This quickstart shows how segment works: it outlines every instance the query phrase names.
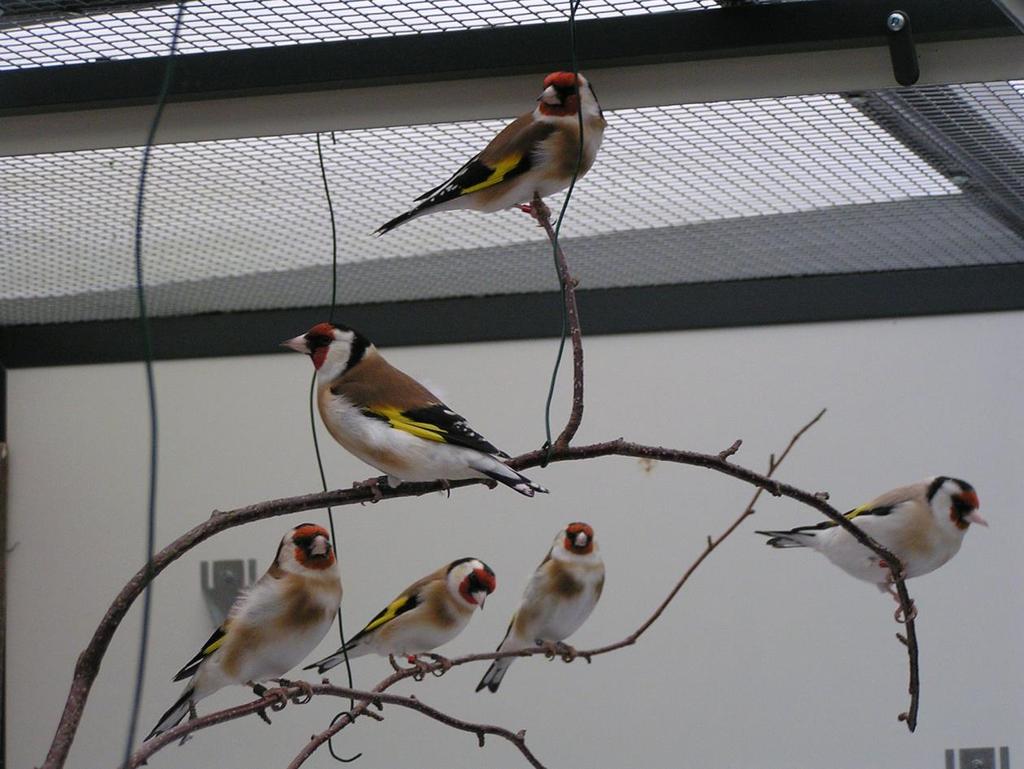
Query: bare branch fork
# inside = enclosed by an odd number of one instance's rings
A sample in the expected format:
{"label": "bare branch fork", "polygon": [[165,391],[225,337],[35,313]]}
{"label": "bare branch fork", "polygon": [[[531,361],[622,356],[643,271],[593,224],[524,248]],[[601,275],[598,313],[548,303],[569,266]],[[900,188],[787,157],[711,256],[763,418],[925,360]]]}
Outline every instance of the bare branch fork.
{"label": "bare branch fork", "polygon": [[[148,583],[189,550],[218,533],[251,522],[303,511],[412,496],[484,483],[475,479],[440,483],[403,484],[395,488],[382,483],[376,490],[365,486],[266,501],[225,512],[215,511],[210,518],[174,540],[154,556],[153,560],[137,572],[114,599],[76,663],[67,700],[42,769],[62,769],[78,728],[84,707],[112,637],[128,611]],[[907,647],[910,664],[910,709],[900,717],[912,732],[916,725],[919,691],[916,636],[911,600],[905,585],[899,559],[870,538],[826,501],[827,495],[809,492],[771,478],[781,459],[771,461],[767,475],[734,464],[728,460],[739,450],[738,442],[718,453],[704,453],[629,442],[622,438],[581,446],[569,446],[582,417],[583,399],[582,344],[579,317],[575,301],[575,285],[569,274],[564,254],[559,249],[559,269],[565,284],[564,295],[573,343],[574,363],[573,408],[567,425],[551,448],[549,462],[584,460],[606,456],[624,456],[684,464],[713,470],[757,487],[756,496],[765,490],[774,496],[784,496],[815,509],[850,532],[855,539],[875,553],[889,567],[906,623],[904,636],[898,636]],[[654,622],[699,564],[751,513],[747,511],[716,540],[710,540],[696,563],[687,571],[654,616],[630,636],[606,651],[632,644]],[[539,449],[511,458],[509,465],[520,470],[539,466],[548,461],[547,450]],[[538,210],[538,219],[553,240],[553,233],[544,209]],[[534,766],[539,766],[526,750],[520,734],[515,736],[520,742],[513,741]],[[495,658],[495,654],[459,658],[465,662]],[[364,712],[369,700],[358,701],[353,712]],[[333,728],[337,731],[350,721],[345,716]],[[593,656],[606,650],[598,648],[580,655]],[[296,768],[304,759],[301,753],[291,765]],[[514,656],[529,656],[537,651],[526,650]],[[804,431],[820,418],[820,414],[805,427]],[[223,716],[225,711],[205,717]],[[796,434],[787,451],[801,434]],[[395,701],[398,706],[415,707]]]}
{"label": "bare branch fork", "polygon": [[[133,755],[129,769],[142,765],[154,753],[169,744],[207,727],[270,709],[281,709],[288,700],[301,705],[308,701],[308,692],[358,699],[359,704],[322,732],[313,736],[287,768],[297,769],[321,746],[361,715],[378,716],[367,707],[376,703],[394,704],[418,710],[424,714],[462,730],[476,733],[482,747],[484,734],[495,734],[513,743],[533,767],[544,768],[526,746],[524,732],[513,733],[509,730],[485,724],[473,724],[448,716],[440,716],[413,696],[378,695],[408,677],[422,681],[427,674],[443,675],[450,669],[469,663],[509,657],[523,657],[543,654],[548,657],[559,656],[567,663],[581,657],[589,663],[593,657],[609,653],[634,644],[661,615],[704,560],[754,512],[754,505],[764,489],[759,487],[742,513],[715,539],[708,537],[706,546],[657,608],[637,629],[618,642],[590,649],[578,650],[565,647],[561,654],[543,646],[515,651],[471,654],[433,663],[423,668],[413,667],[397,671],[368,692],[346,689],[326,684],[310,687],[299,685],[267,692],[265,697],[247,704],[212,713],[180,725],[145,744]],[[823,410],[795,434],[778,458],[772,456],[769,461],[768,477],[776,470],[802,435],[822,418]],[[739,447],[735,444],[731,448],[733,454]]]}

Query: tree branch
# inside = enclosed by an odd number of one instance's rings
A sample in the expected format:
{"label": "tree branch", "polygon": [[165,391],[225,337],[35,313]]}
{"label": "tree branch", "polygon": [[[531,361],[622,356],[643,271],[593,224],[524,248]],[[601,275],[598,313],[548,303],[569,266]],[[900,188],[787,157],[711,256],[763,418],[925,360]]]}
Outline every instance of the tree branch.
{"label": "tree branch", "polygon": [[571,412],[566,425],[553,444],[555,447],[564,448],[568,446],[582,422],[584,403],[584,370],[581,326],[575,292],[578,281],[571,276],[565,255],[561,247],[550,219],[550,210],[539,196],[535,195],[531,205],[532,214],[548,236],[553,248],[560,282],[573,353],[573,392]]}
{"label": "tree branch", "polygon": [[[312,687],[298,686],[275,690],[259,700],[210,714],[182,724],[143,745],[133,756],[128,769],[132,769],[145,763],[150,756],[169,744],[207,727],[255,713],[265,713],[267,707],[279,711],[288,700],[301,704],[309,700],[302,694],[324,694],[355,699],[359,704],[319,734],[313,736],[289,765],[288,769],[298,769],[317,749],[365,712],[371,703],[386,703],[411,708],[454,728],[476,734],[482,747],[484,735],[494,734],[513,743],[533,767],[544,767],[525,745],[524,732],[513,733],[501,727],[463,721],[426,705],[413,696],[405,697],[383,693],[390,687],[410,677],[421,681],[427,672],[442,675],[452,668],[473,662],[517,656],[552,655],[544,646],[521,650],[465,655],[454,659],[434,663],[422,669],[412,667],[397,671],[383,680],[370,692],[332,686],[326,682]],[[648,619],[621,641],[587,650],[574,650],[562,659],[569,663],[577,657],[591,661],[592,657],[608,653],[636,643],[639,638],[662,614],[691,576],[710,554],[751,515],[764,488],[758,488],[738,518],[716,539],[708,538],[708,544]],[[772,455],[766,477],[770,477],[781,464],[796,443],[825,413],[824,409],[794,435],[778,458]],[[738,442],[720,455],[730,456],[738,450]]]}
{"label": "tree branch", "polygon": [[[699,556],[684,573],[668,595],[649,618],[635,631],[623,640],[582,654],[587,657],[591,655],[604,653],[635,644],[640,637],[661,615],[696,570],[711,553],[718,547],[749,517],[754,513],[754,506],[765,488],[760,486],[754,493],[748,505],[726,530],[715,539],[708,537],[706,546]],[[765,477],[770,478],[800,438],[823,417],[827,409],[822,409],[815,417],[806,424],[792,437],[784,450],[777,459],[773,454],[769,460],[769,467]],[[739,448],[740,441],[736,441],[727,449],[717,455],[724,460],[736,453]]]}
{"label": "tree branch", "polygon": [[[374,490],[366,486],[267,501],[225,512],[215,511],[211,517],[165,547],[153,558],[152,569],[141,568],[113,601],[87,647],[78,658],[72,683],[61,719],[42,769],[59,769],[63,766],[78,727],[85,704],[105,653],[116,629],[148,581],[195,546],[222,531],[255,521],[328,506],[337,507],[374,501]],[[850,532],[856,540],[871,550],[888,564],[906,617],[911,617],[912,605],[903,580],[900,562],[893,554],[876,543],[819,496],[732,463],[717,455],[633,443],[620,438],[601,443],[552,449],[551,462],[574,461],[606,456],[625,456],[657,460],[711,469],[763,489],[775,496],[785,496],[817,510]],[[384,483],[376,491],[383,499],[416,496],[445,489],[441,483],[400,484],[396,489]],[[536,450],[511,459],[508,464],[520,470],[539,466],[545,451]],[[914,623],[911,618],[906,624],[908,651],[916,653]],[[448,482],[451,489],[483,483],[473,479]],[[917,723],[908,717],[908,728]]]}
{"label": "tree branch", "polygon": [[[479,743],[483,748],[485,735],[495,735],[512,743],[535,769],[546,769],[525,744],[525,731],[514,733],[507,729],[493,725],[470,722],[452,716],[424,703],[414,696],[400,696],[377,691],[367,691],[325,684],[294,686],[269,690],[263,697],[244,704],[212,713],[183,723],[142,744],[133,754],[125,769],[135,769],[145,764],[151,756],[166,746],[202,729],[257,713],[265,714],[267,710],[280,711],[290,702],[297,704],[308,703],[313,695],[338,697],[358,700],[364,709],[371,703],[389,704],[415,710],[450,727],[476,735]],[[340,721],[341,728],[355,720],[346,714]]]}
{"label": "tree branch", "polygon": [[[741,523],[754,512],[754,505],[764,489],[759,487],[742,513],[716,540],[709,539],[706,547],[648,619],[626,638],[616,643],[587,650],[573,650],[572,654],[563,656],[563,661],[570,662],[580,656],[590,662],[592,657],[611,652],[636,643],[639,638],[662,614],[694,572],[719,545],[738,528]],[[543,647],[519,650],[466,655],[447,661],[447,664],[437,663],[430,668],[429,672],[442,675],[451,668],[471,662],[493,660],[506,657],[533,656],[541,653],[551,656]],[[343,728],[345,724],[333,724],[325,730],[311,739],[287,769],[297,769],[314,752]],[[796,443],[826,413],[824,408],[795,434],[777,460],[773,454],[769,461],[768,477],[772,474],[786,457]],[[415,673],[411,670],[397,673],[379,684],[373,691],[382,690]],[[734,455],[739,448],[740,441],[736,441],[728,450],[719,453],[720,457]]]}

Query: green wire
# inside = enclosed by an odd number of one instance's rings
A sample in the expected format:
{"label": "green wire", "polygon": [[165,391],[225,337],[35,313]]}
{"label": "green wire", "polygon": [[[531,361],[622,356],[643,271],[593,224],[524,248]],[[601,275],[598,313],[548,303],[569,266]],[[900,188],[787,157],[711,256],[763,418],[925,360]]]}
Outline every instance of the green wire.
{"label": "green wire", "polygon": [[[316,135],[316,145],[322,180],[330,217],[332,240],[332,265],[331,306],[329,314],[329,322],[333,322],[337,301],[337,283],[338,249],[337,232],[333,205],[328,182],[319,131]],[[323,492],[327,491],[326,478],[317,435],[314,408],[316,381],[316,370],[310,381],[309,402],[310,428]],[[353,677],[349,657],[344,648],[346,643],[340,604],[337,613],[340,640],[343,651],[349,688],[354,688]],[[336,535],[332,507],[327,507],[331,536],[340,565],[340,544]],[[361,752],[347,759],[337,755],[334,751],[332,742],[328,740],[328,748],[333,758],[341,762],[346,763],[354,761],[361,757]],[[350,708],[354,708],[354,698],[350,703]]]}
{"label": "green wire", "polygon": [[[147,503],[146,556],[146,576],[152,577],[155,537],[158,466],[158,414],[157,410],[152,335],[146,300],[142,247],[143,243],[143,220],[145,191],[151,153],[166,103],[177,59],[177,52],[185,5],[185,0],[179,0],[172,30],[169,53],[153,116],[144,148],[140,167],[135,209],[134,258],[136,285],[136,295],[142,341],[150,427],[149,477]],[[123,765],[127,766],[130,760],[138,724],[148,654],[147,650],[151,624],[152,587],[151,580],[144,588],[139,650],[129,722],[124,751]]]}
{"label": "green wire", "polygon": [[332,270],[331,293],[331,304],[328,321],[333,323],[337,300],[338,241],[334,210],[325,167],[319,131],[316,135],[316,143],[321,176],[330,217],[332,240]]}

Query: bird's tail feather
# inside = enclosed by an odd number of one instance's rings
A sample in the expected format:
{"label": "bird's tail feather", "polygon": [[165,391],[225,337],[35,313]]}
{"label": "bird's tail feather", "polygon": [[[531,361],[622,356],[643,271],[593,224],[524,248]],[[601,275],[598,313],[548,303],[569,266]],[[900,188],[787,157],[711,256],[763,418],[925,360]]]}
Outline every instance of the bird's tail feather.
{"label": "bird's tail feather", "polygon": [[755,533],[769,537],[766,544],[773,547],[782,549],[787,548],[794,548],[807,547],[807,538],[812,538],[815,534],[790,531],[756,531]]}
{"label": "bird's tail feather", "polygon": [[374,234],[378,236],[382,235],[423,213],[425,208],[429,202],[429,200],[407,211],[392,219],[377,229]]}
{"label": "bird's tail feather", "polygon": [[547,489],[532,481],[495,458],[487,457],[490,461],[486,463],[477,463],[471,464],[475,469],[491,479],[499,482],[528,497],[533,497],[535,493],[548,493]]}
{"label": "bird's tail feather", "polygon": [[350,658],[361,656],[364,652],[358,639],[352,639],[343,647],[321,660],[304,667],[303,670],[316,669],[319,674],[323,674],[340,664],[345,660],[346,655]]}
{"label": "bird's tail feather", "polygon": [[181,722],[189,712],[196,689],[191,685],[186,687],[179,699],[165,712],[157,724],[145,739],[147,741],[172,728]]}
{"label": "bird's tail feather", "polygon": [[431,194],[414,207],[387,222],[375,231],[376,236],[382,235],[412,219],[427,213],[465,207],[466,203],[463,197],[448,190],[440,192],[433,190]]}
{"label": "bird's tail feather", "polygon": [[495,660],[489,668],[474,691],[478,692],[486,688],[492,693],[497,691],[504,676],[514,659],[513,657],[509,657]]}

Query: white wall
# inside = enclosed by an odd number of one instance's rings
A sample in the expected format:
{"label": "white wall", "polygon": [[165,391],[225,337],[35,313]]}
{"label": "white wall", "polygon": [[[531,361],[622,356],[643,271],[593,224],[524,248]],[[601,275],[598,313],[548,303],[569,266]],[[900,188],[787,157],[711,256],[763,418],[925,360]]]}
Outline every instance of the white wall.
{"label": "white wall", "polygon": [[[809,489],[828,489],[836,506],[849,508],[895,485],[942,472],[974,482],[992,529],[971,528],[960,555],[943,570],[910,583],[920,610],[922,705],[918,734],[910,735],[895,717],[906,705],[906,657],[894,638],[893,602],[809,552],[770,550],[751,530],[813,522],[817,515],[788,501],[765,499],[753,520],[709,560],[639,646],[584,664],[518,660],[498,695],[472,693],[484,664],[401,689],[460,716],[527,730],[530,745],[549,767],[942,768],[945,748],[1007,745],[1016,764],[1024,758],[1024,697],[1021,480],[1024,312],[953,317],[587,338],[587,409],[581,442],[617,437],[711,452],[745,440],[737,461],[757,468],[823,405],[830,413],[802,442],[779,476]],[[8,645],[8,767],[26,769],[41,762],[63,702],[74,662],[113,595],[140,565],[143,547],[146,450],[143,375],[137,364],[10,371],[9,380],[11,467]],[[338,510],[347,628],[354,630],[409,581],[458,556],[479,555],[497,570],[499,590],[464,635],[442,650],[447,654],[491,649],[500,638],[525,581],[562,523],[580,518],[594,523],[609,571],[605,595],[591,620],[572,640],[582,646],[618,640],[641,622],[698,552],[745,504],[752,489],[709,471],[613,458],[554,466],[531,474],[553,493],[530,501],[505,489],[480,489]],[[161,363],[157,367],[161,428],[158,542],[163,543],[218,510],[317,488],[305,403],[310,363],[297,355]],[[432,384],[485,435],[513,454],[541,443],[543,398],[556,343],[551,340],[386,350],[391,361]],[[141,726],[147,730],[179,691],[170,678],[212,631],[200,593],[199,560],[254,556],[265,569],[282,532],[302,520],[325,520],[324,513],[306,513],[228,531],[193,551],[159,578]],[[343,752],[365,751],[359,768],[524,766],[515,750],[492,738],[481,753],[474,738],[391,708],[384,723],[359,722],[338,745]],[[308,736],[326,725],[337,704],[321,700],[277,715],[272,728],[251,717],[156,755],[151,767],[284,767]],[[113,767],[120,759],[138,630],[138,606],[114,640],[89,702],[70,767]],[[324,437],[329,483],[337,488],[374,474]],[[369,686],[389,671],[376,656],[354,662],[357,684]],[[201,703],[201,713],[249,698],[236,688]],[[310,766],[334,765],[324,752]],[[333,633],[318,651],[334,650]],[[282,340],[302,330],[282,327]]]}

